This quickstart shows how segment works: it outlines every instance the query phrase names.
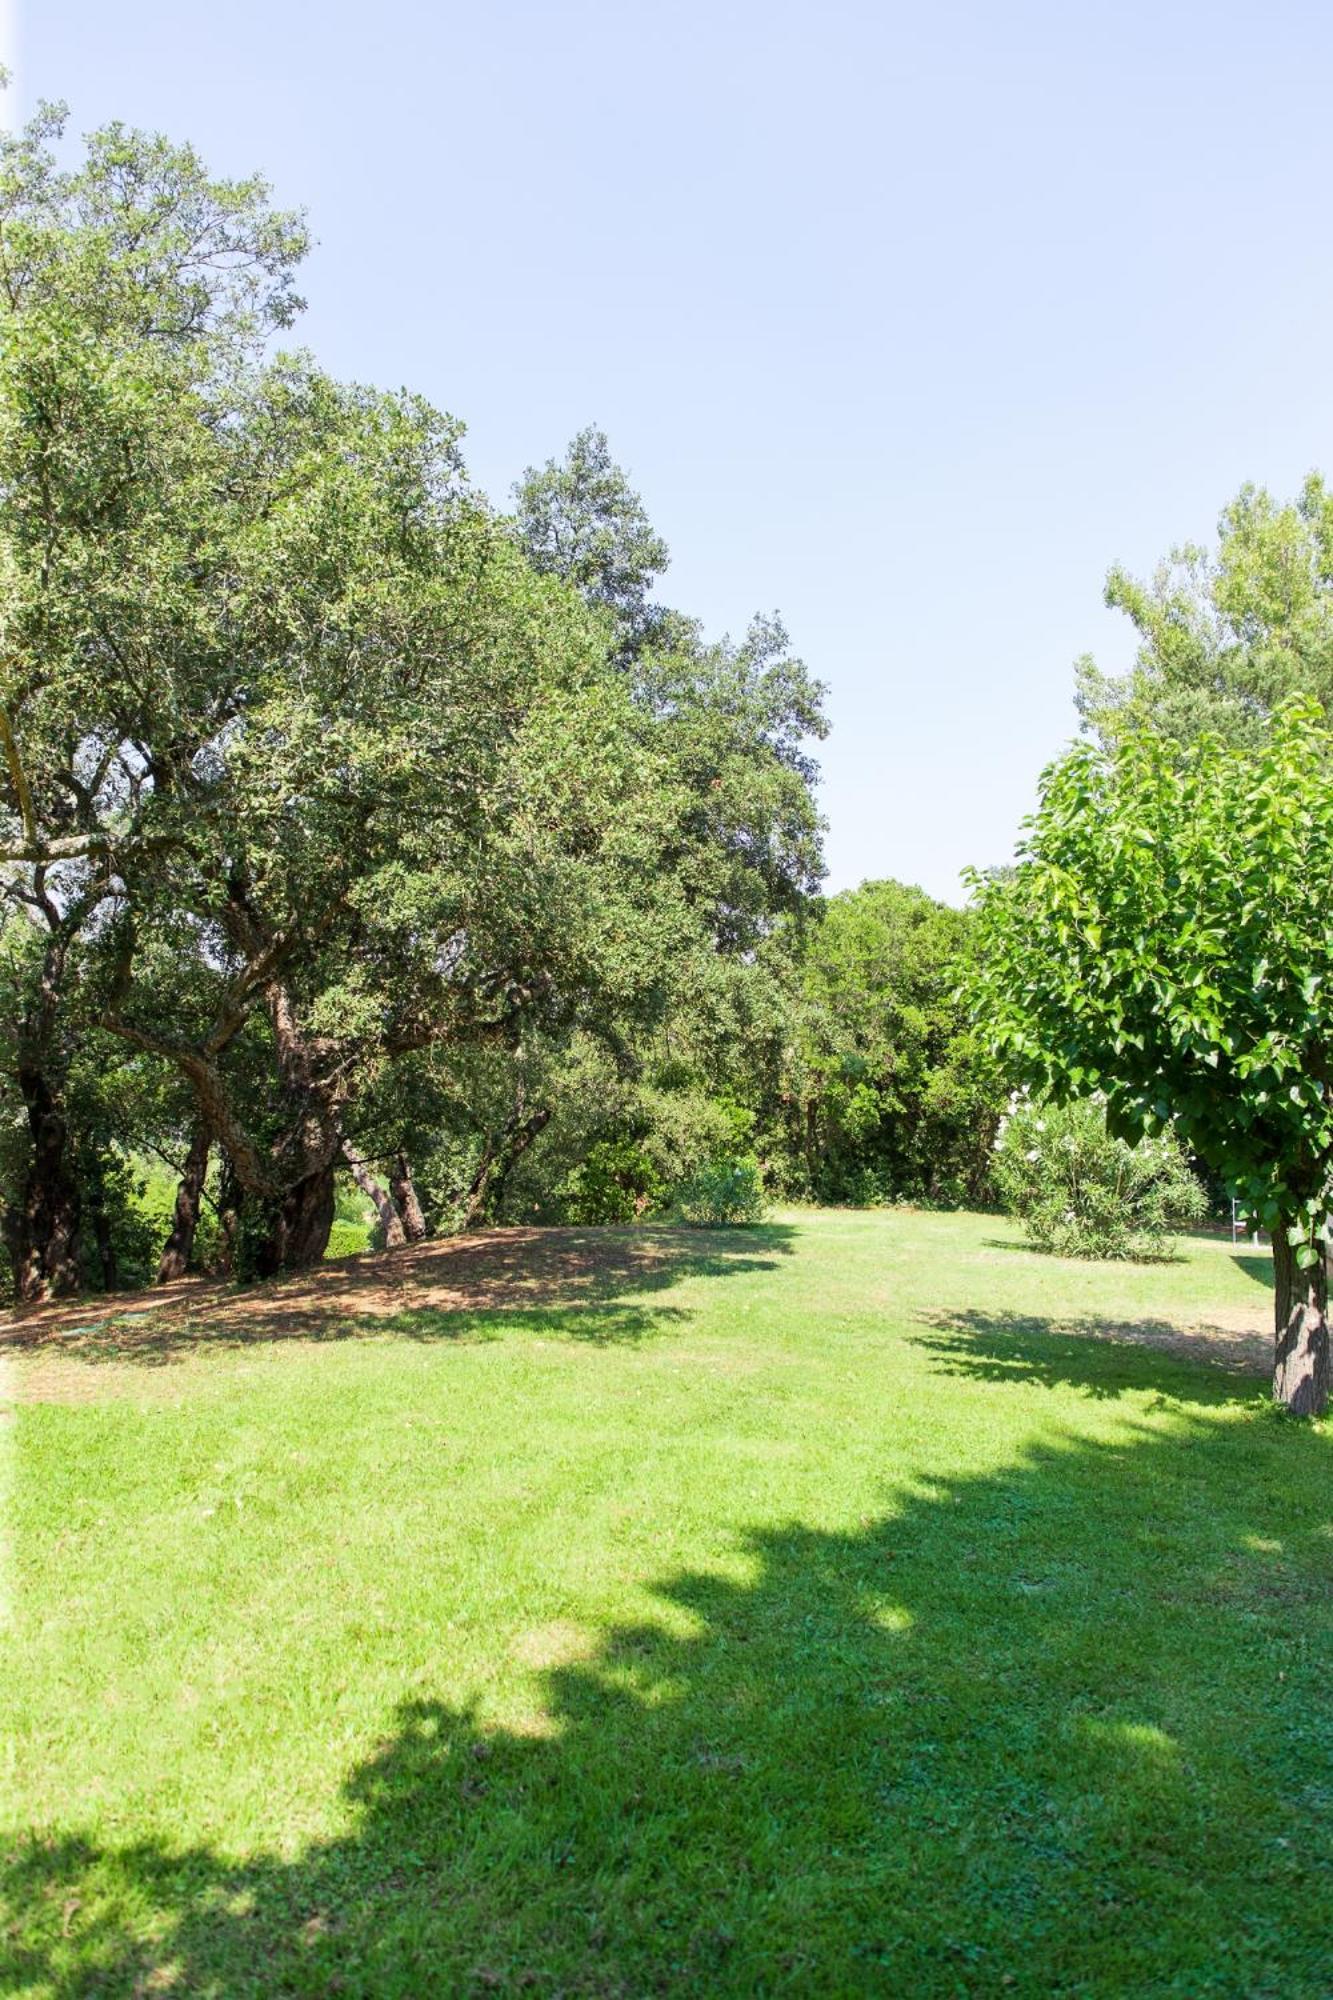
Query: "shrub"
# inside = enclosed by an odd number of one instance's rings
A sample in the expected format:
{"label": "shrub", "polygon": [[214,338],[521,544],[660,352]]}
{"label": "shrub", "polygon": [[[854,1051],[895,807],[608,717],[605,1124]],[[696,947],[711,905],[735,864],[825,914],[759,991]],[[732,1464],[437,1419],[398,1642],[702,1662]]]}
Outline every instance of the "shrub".
{"label": "shrub", "polygon": [[692,1227],[714,1227],[755,1224],[763,1220],[765,1209],[761,1170],[753,1156],[716,1158],[699,1167],[676,1191],[676,1202],[682,1219]]}
{"label": "shrub", "polygon": [[995,1180],[1005,1207],[1022,1221],[1033,1245],[1061,1256],[1097,1258],[1151,1258],[1164,1256],[1172,1229],[1205,1213],[1205,1195],[1171,1129],[1132,1146],[1107,1132],[1104,1101],[1097,1097],[1060,1106],[1042,1105],[1015,1096],[995,1142]]}
{"label": "shrub", "polygon": [[326,1258],[334,1259],[365,1252],[371,1247],[371,1231],[365,1221],[357,1221],[337,1219],[332,1224],[325,1254]]}
{"label": "shrub", "polygon": [[558,1191],[565,1220],[577,1225],[607,1225],[631,1222],[662,1199],[666,1187],[647,1151],[631,1138],[615,1138],[595,1143]]}

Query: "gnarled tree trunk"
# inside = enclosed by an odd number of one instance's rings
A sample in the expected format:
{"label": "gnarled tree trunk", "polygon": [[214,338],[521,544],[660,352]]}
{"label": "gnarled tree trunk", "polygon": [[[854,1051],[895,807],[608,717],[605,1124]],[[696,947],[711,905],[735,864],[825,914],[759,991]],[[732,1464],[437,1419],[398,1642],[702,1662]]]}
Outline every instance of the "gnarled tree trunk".
{"label": "gnarled tree trunk", "polygon": [[1275,1284],[1275,1353],[1273,1391],[1275,1401],[1296,1415],[1320,1415],[1328,1406],[1330,1371],[1330,1345],[1327,1312],[1328,1288],[1326,1255],[1321,1241],[1317,1263],[1302,1269],[1288,1240],[1285,1219],[1272,1232]]}
{"label": "gnarled tree trunk", "polygon": [[382,1231],[386,1248],[402,1247],[407,1239],[404,1219],[400,1214],[392,1195],[374,1175],[365,1159],[350,1141],[343,1139],[342,1154],[357,1186],[375,1207]]}
{"label": "gnarled tree trunk", "polygon": [[275,1206],[272,1223],[255,1257],[255,1272],[258,1277],[270,1277],[283,1270],[309,1268],[323,1260],[335,1213],[335,1175],[332,1160],[326,1165],[317,1168],[287,1189]]}
{"label": "gnarled tree trunk", "polygon": [[158,1283],[167,1283],[183,1277],[189,1269],[198,1222],[212,1141],[211,1129],[201,1122],[195,1128],[179,1182],[171,1228],[159,1262]]}
{"label": "gnarled tree trunk", "polygon": [[518,1105],[498,1134],[488,1141],[468,1189],[462,1222],[464,1230],[481,1225],[489,1205],[498,1201],[513,1168],[548,1124],[552,1115],[551,1110],[543,1107],[525,1119],[521,1118],[522,1102],[521,1096]]}
{"label": "gnarled tree trunk", "polygon": [[242,1213],[246,1198],[246,1192],[229,1155],[223,1152],[218,1204],[219,1233],[217,1254],[212,1267],[218,1275],[234,1276],[238,1269]]}
{"label": "gnarled tree trunk", "polygon": [[418,1242],[427,1236],[427,1226],[412,1176],[410,1164],[405,1152],[400,1151],[396,1156],[390,1176],[390,1184],[395,1205],[400,1216],[403,1230],[408,1242]]}
{"label": "gnarled tree trunk", "polygon": [[6,1214],[6,1233],[18,1299],[32,1301],[77,1291],[80,1281],[78,1250],[80,1207],[78,1186],[69,1156],[68,1127],[56,1092],[44,1070],[21,1063],[16,1076],[24,1102],[33,1149],[22,1197]]}
{"label": "gnarled tree trunk", "polygon": [[286,1269],[304,1269],[321,1262],[327,1247],[335,1209],[335,1166],[342,1154],[342,1102],[325,1069],[330,1045],[302,1030],[290,994],[280,981],[272,981],[265,989],[279,1069],[293,1119],[283,1139],[273,1150],[274,1179],[283,1191],[271,1206],[272,1224],[255,1258],[256,1274],[264,1278]]}

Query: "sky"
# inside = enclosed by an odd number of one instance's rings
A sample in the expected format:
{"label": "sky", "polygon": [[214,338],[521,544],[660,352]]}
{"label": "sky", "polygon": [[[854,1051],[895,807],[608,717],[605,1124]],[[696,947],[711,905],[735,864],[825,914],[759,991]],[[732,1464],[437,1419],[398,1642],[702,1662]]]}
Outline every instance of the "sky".
{"label": "sky", "polygon": [[1180,540],[1207,540],[1223,505],[1247,479],[1290,494],[1310,468],[1333,470],[1332,8],[1315,4],[1115,4],[784,4],[784,0],[343,4],[345,0],[0,0],[17,112],[63,97],[80,133],[113,118],[192,140],[217,173],[265,172],[282,203],[307,209],[315,236],[300,337],[337,374],[421,392],[466,422],[472,477],[500,505],[526,465],[554,456],[587,423],[604,427],[674,556],[661,594],[721,634],[775,608],[827,692],[831,732],[821,751],[830,889],[891,874],[958,902],[960,868],[1008,859],[1042,767],[1075,732],[1072,662],[1084,651],[1119,669],[1133,657],[1130,629],[1101,603],[1111,562],[1145,573]]}

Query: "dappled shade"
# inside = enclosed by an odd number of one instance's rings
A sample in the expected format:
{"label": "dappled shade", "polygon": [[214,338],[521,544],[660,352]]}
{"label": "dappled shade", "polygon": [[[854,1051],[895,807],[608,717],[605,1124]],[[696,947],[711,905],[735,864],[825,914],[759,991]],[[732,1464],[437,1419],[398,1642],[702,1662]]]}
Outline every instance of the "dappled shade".
{"label": "dappled shade", "polygon": [[164,1362],[194,1351],[290,1339],[317,1340],[381,1337],[448,1339],[491,1337],[559,1308],[559,1330],[565,1337],[601,1341],[642,1338],[681,1319],[680,1308],[638,1306],[624,1301],[665,1289],[685,1278],[738,1275],[765,1269],[789,1249],[793,1229],[780,1223],[739,1230],[698,1230],[659,1228],[513,1229],[480,1231],[382,1253],[339,1260],[287,1279],[239,1289],[224,1281],[189,1281],[170,1290],[78,1306],[53,1305],[16,1312],[0,1325],[0,1347],[75,1361]]}

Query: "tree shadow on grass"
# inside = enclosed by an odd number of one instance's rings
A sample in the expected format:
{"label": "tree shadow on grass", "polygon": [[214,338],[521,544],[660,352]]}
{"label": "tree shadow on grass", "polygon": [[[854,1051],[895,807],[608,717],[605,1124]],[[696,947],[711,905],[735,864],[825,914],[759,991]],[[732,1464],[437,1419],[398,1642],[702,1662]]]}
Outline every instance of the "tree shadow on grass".
{"label": "tree shadow on grass", "polygon": [[433,1241],[390,1252],[328,1262],[312,1271],[245,1288],[202,1280],[79,1306],[47,1306],[16,1314],[0,1328],[0,1352],[58,1353],[60,1361],[160,1365],[190,1353],[292,1339],[324,1341],[380,1336],[473,1341],[537,1327],[549,1336],[610,1344],[616,1340],[640,1341],[687,1318],[680,1306],[643,1307],[624,1302],[691,1280],[766,1272],[790,1251],[796,1231],[787,1224],[708,1231],[651,1227],[491,1230]]}
{"label": "tree shadow on grass", "polygon": [[[11,1918],[0,1945],[5,1990],[54,1995],[579,1995],[886,1995],[1187,1993],[1325,2000],[1330,1962],[1318,1877],[1333,1853],[1333,1757],[1325,1667],[1333,1561],[1325,1504],[1331,1441],[1312,1429],[1215,1412],[1118,1428],[1113,1442],[1053,1441],[995,1473],[908,1488],[858,1528],[766,1527],[748,1533],[726,1569],[672,1574],[655,1587],[661,1615],[595,1635],[562,1628],[515,1635],[511,1657],[532,1661],[532,1716],[521,1726],[488,1729],[445,1682],[402,1703],[383,1742],[346,1779],[346,1830],[292,1858],[235,1859],[161,1835],[121,1844],[65,1827],[18,1845],[4,1870]],[[282,1802],[267,1809],[276,1842]]]}
{"label": "tree shadow on grass", "polygon": [[1246,1254],[1234,1253],[1231,1260],[1242,1273],[1271,1292],[1274,1288],[1274,1272],[1271,1254],[1253,1252]]}
{"label": "tree shadow on grass", "polygon": [[684,1307],[653,1307],[584,1301],[569,1305],[556,1304],[532,1310],[510,1307],[484,1311],[468,1311],[413,1308],[376,1321],[375,1334],[430,1343],[445,1341],[467,1344],[494,1342],[518,1334],[603,1347],[638,1345],[687,1324],[693,1315]]}
{"label": "tree shadow on grass", "polygon": [[1088,1257],[1063,1254],[1048,1247],[1023,1239],[990,1237],[982,1239],[982,1247],[989,1250],[1009,1252],[1056,1261],[1074,1266],[1109,1268],[1135,1268],[1154,1269],[1187,1261],[1179,1249],[1172,1248],[1158,1254],[1117,1257]]}
{"label": "tree shadow on grass", "polygon": [[1198,1405],[1260,1399],[1273,1363],[1271,1340],[1206,1324],[1188,1331],[1169,1321],[1147,1316],[1130,1321],[1062,1320],[1009,1311],[958,1310],[921,1312],[916,1319],[930,1332],[909,1336],[933,1356],[943,1372],[995,1383],[1040,1383],[1046,1387],[1076,1390],[1094,1399],[1114,1399],[1135,1388]]}

